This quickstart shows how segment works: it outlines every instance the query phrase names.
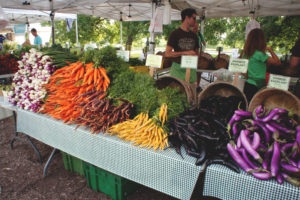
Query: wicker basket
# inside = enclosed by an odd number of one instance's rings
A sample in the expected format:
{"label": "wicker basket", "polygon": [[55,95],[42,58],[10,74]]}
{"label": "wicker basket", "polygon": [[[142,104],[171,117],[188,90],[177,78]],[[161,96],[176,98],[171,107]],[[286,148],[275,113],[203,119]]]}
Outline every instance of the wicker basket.
{"label": "wicker basket", "polygon": [[191,84],[186,82],[186,81],[170,76],[164,76],[156,80],[156,85],[158,89],[162,89],[168,87],[175,88],[179,88],[179,89],[182,93],[186,94],[188,102],[190,105],[194,105],[196,102],[196,97],[195,92],[196,94],[196,89],[195,84]]}
{"label": "wicker basket", "polygon": [[291,111],[295,114],[299,116],[297,117],[300,118],[300,100],[294,95],[291,92],[279,89],[271,88],[267,88],[262,90],[261,90],[257,93],[254,96],[251,101],[249,105],[249,111],[253,111],[255,108],[261,104],[265,106],[265,108],[270,109],[277,108],[275,107],[283,108],[289,111]]}
{"label": "wicker basket", "polygon": [[209,67],[210,66],[211,66],[213,62],[213,58],[210,54],[202,52],[201,52],[199,57],[198,64],[198,69],[208,69]]}
{"label": "wicker basket", "polygon": [[216,69],[218,69],[223,68],[228,69],[229,62],[230,58],[231,57],[225,54],[221,54],[219,55],[215,58],[215,60],[214,65]]}
{"label": "wicker basket", "polygon": [[246,97],[242,91],[233,85],[229,83],[221,81],[220,81],[209,84],[205,89],[200,92],[200,93],[198,96],[198,105],[200,105],[202,100],[209,98],[211,96],[215,95],[224,97],[235,96],[242,97],[243,101],[244,100],[243,104],[244,106],[240,108],[247,110],[248,106],[247,98]]}

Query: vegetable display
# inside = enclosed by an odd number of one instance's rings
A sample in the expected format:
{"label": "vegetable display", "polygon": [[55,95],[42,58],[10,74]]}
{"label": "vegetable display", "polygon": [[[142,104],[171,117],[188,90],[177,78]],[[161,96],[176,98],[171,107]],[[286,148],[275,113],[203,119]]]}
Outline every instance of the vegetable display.
{"label": "vegetable display", "polygon": [[238,168],[231,158],[226,150],[226,146],[230,138],[227,132],[226,125],[233,113],[243,101],[240,97],[233,96],[229,97],[212,96],[207,99],[202,101],[200,108],[193,108],[183,113],[181,113],[179,117],[175,117],[169,124],[168,127],[170,131],[168,138],[171,144],[179,155],[181,155],[181,147],[183,146],[187,154],[196,158],[196,165],[200,165],[208,160],[207,165],[215,163],[218,164],[222,164],[237,172],[240,172]]}
{"label": "vegetable display", "polygon": [[257,178],[263,180],[268,180],[274,177],[280,185],[285,180],[297,186],[300,186],[300,127],[297,122],[297,116],[289,114],[287,110],[280,108],[275,108],[269,111],[260,105],[252,113],[238,110],[236,110],[228,125],[229,129],[229,133],[232,141],[226,145],[231,156],[242,169]]}
{"label": "vegetable display", "polygon": [[[93,63],[84,64],[79,61],[57,70],[50,79],[50,82],[44,86],[48,92],[48,96],[42,108],[41,112],[51,115],[54,119],[61,119],[65,122],[69,122],[71,123],[79,117],[81,112],[81,108],[77,102],[78,100],[78,96],[89,92],[96,91],[105,91],[108,86],[110,81],[106,74],[105,75],[105,70],[100,67],[95,68]],[[85,100],[86,96],[81,96],[79,100]]]}
{"label": "vegetable display", "polygon": [[0,74],[7,74],[16,73],[14,72],[18,71],[18,61],[17,63],[18,59],[13,55],[11,54],[8,54],[4,55],[0,55]]}
{"label": "vegetable display", "polygon": [[[161,113],[159,121],[154,118],[149,118],[149,115],[146,113],[141,113],[131,120],[128,120],[122,123],[117,124],[111,127],[108,131],[112,134],[116,134],[120,138],[126,141],[131,141],[135,145],[139,145],[139,147],[148,147],[149,149],[153,147],[154,150],[159,149],[163,150],[168,144],[167,134],[164,130],[163,123],[167,117],[167,109],[166,105],[161,105]],[[160,125],[161,122],[161,127]]]}
{"label": "vegetable display", "polygon": [[77,104],[79,105],[81,112],[79,118],[73,121],[80,126],[85,126],[89,127],[92,133],[106,132],[107,128],[113,125],[124,121],[130,118],[132,109],[134,105],[124,99],[114,99],[121,102],[119,106],[115,106],[113,103],[113,99],[105,98],[107,93],[100,91],[95,92],[93,91],[79,96],[79,98],[85,96],[85,99],[82,101],[78,101]]}
{"label": "vegetable display", "polygon": [[21,61],[18,61],[19,66],[19,70],[15,74],[13,80],[14,86],[13,90],[9,93],[9,100],[12,104],[17,106],[23,109],[32,111],[36,112],[40,109],[42,100],[46,95],[46,90],[42,86],[43,84],[47,84],[49,80],[51,73],[55,70],[55,66],[52,63],[52,59],[48,56],[43,56],[41,52],[37,52],[35,49],[31,49],[29,53],[24,54]]}

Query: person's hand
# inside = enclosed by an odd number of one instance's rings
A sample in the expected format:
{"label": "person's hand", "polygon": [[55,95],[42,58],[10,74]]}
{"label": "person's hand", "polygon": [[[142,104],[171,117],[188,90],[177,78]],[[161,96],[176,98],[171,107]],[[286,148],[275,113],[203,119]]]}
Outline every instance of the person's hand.
{"label": "person's hand", "polygon": [[206,42],[204,41],[202,43],[206,48]]}
{"label": "person's hand", "polygon": [[267,46],[266,48],[267,49],[265,50],[270,52],[274,50],[270,47],[268,46]]}
{"label": "person's hand", "polygon": [[185,55],[198,55],[196,51],[192,50],[188,50],[190,51],[186,51],[182,54]]}

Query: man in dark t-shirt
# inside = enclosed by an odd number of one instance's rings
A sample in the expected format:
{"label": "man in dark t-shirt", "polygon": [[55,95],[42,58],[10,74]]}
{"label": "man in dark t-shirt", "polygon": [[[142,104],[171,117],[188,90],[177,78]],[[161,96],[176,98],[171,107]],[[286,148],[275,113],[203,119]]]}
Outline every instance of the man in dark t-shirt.
{"label": "man in dark t-shirt", "polygon": [[[169,37],[166,49],[165,56],[170,58],[174,58],[174,62],[172,63],[171,72],[171,76],[173,76],[180,79],[185,80],[185,69],[180,67],[181,57],[183,55],[198,55],[199,43],[197,35],[190,30],[196,22],[196,17],[197,15],[195,10],[191,8],[187,8],[181,12],[182,23],[180,27],[172,32]],[[191,69],[190,82],[196,82],[196,70]]]}

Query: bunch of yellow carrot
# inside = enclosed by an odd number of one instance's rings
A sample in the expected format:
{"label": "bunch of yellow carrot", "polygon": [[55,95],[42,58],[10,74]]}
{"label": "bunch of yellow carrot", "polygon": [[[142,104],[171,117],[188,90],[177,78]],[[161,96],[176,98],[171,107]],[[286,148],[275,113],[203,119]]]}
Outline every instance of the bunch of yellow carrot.
{"label": "bunch of yellow carrot", "polygon": [[[135,145],[139,145],[139,147],[148,147],[149,149],[153,147],[154,150],[157,150],[159,148],[162,150],[168,146],[168,141],[167,134],[164,130],[163,127],[159,126],[155,119],[149,118],[148,113],[141,113],[133,119],[114,125],[109,128],[108,132],[112,134],[117,134],[118,137],[126,141],[131,141]],[[161,117],[161,120],[164,120],[166,117],[166,105],[162,105],[163,109]]]}

